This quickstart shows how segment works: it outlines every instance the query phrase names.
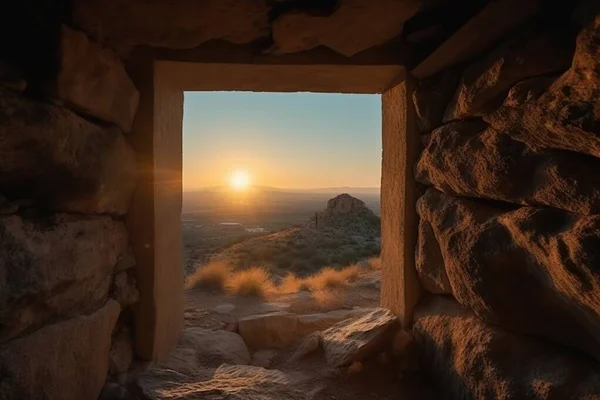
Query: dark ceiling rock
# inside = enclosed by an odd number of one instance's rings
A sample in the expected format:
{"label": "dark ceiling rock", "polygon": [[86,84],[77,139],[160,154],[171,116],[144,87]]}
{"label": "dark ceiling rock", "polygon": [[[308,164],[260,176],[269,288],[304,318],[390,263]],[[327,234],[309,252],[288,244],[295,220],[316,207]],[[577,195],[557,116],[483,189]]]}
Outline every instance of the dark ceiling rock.
{"label": "dark ceiling rock", "polygon": [[270,8],[265,0],[182,0],[174,1],[158,0],[154,1],[134,0],[75,0],[73,15],[74,22],[90,35],[101,42],[121,52],[126,51],[134,46],[141,45],[179,49],[193,48],[209,40],[220,39],[237,44],[248,43],[269,35],[268,21]]}
{"label": "dark ceiling rock", "polygon": [[404,22],[417,13],[422,6],[422,2],[413,0],[404,1],[392,0],[341,0],[336,10],[328,17],[313,15],[298,11],[291,11],[280,16],[273,22],[273,35],[274,45],[268,52],[274,54],[282,54],[298,52],[315,48],[322,45],[330,48],[346,56],[352,56],[366,49],[383,44],[398,36],[402,31]]}

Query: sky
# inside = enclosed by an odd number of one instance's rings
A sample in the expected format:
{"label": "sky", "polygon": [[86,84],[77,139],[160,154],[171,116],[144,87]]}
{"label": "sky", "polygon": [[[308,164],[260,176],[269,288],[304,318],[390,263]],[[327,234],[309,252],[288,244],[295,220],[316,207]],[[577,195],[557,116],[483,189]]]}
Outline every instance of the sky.
{"label": "sky", "polygon": [[381,166],[381,95],[366,95],[298,93],[214,92],[185,92],[183,130],[183,190],[188,191],[213,186],[227,185],[233,175],[246,172],[252,185],[302,189],[348,186],[353,187],[376,187],[380,186]]}

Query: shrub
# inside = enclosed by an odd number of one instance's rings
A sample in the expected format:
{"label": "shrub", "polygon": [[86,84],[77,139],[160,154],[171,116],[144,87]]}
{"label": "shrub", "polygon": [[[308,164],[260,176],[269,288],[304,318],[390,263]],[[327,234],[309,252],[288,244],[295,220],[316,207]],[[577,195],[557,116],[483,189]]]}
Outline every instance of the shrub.
{"label": "shrub", "polygon": [[230,293],[238,295],[254,296],[264,298],[274,292],[274,286],[271,281],[269,273],[263,267],[251,267],[251,268],[235,273],[231,278],[227,284],[227,288]]}
{"label": "shrub", "polygon": [[344,300],[344,296],[334,291],[326,290],[320,290],[312,293],[312,297],[321,309],[335,309],[339,308],[343,306]]}
{"label": "shrub", "polygon": [[292,273],[288,273],[281,281],[278,287],[278,291],[282,294],[287,294],[296,293],[300,291],[302,286],[302,280]]}
{"label": "shrub", "polygon": [[209,288],[219,290],[223,290],[225,287],[231,273],[231,266],[229,260],[217,260],[211,262],[208,264],[197,268],[194,273],[187,277],[185,286],[187,289],[198,288]]}
{"label": "shrub", "polygon": [[301,286],[309,290],[314,291],[337,288],[348,285],[352,281],[356,279],[359,275],[359,269],[354,265],[339,270],[329,267],[324,268],[318,273],[309,277],[305,278]]}
{"label": "shrub", "polygon": [[373,257],[369,259],[368,262],[372,269],[379,270],[381,269],[381,261],[379,257]]}

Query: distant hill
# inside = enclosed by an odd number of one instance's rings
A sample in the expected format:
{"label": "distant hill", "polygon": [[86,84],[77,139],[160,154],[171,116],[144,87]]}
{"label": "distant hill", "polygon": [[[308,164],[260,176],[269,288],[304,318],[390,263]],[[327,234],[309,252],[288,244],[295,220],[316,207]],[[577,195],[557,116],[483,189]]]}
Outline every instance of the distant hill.
{"label": "distant hill", "polygon": [[314,218],[301,225],[263,236],[250,238],[228,248],[213,257],[213,259],[229,259],[235,268],[242,268],[257,265],[265,266],[275,275],[282,275],[290,271],[301,276],[308,275],[327,265],[342,266],[370,257],[378,255],[380,250],[380,218],[367,207],[364,202],[347,194],[342,194],[328,201],[327,207]]}

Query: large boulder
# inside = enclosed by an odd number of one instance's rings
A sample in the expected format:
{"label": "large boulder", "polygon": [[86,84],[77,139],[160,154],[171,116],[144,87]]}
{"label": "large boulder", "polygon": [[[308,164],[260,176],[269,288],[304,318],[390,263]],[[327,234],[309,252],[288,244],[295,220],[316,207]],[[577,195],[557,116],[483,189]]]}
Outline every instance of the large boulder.
{"label": "large boulder", "polygon": [[16,215],[0,217],[0,343],[31,328],[37,328],[47,321],[62,317],[70,317],[95,310],[106,301],[111,283],[111,273],[120,256],[125,252],[128,242],[127,231],[123,223],[107,217],[89,217],[59,214],[51,217],[32,219],[24,219]]}
{"label": "large boulder", "polygon": [[294,10],[279,16],[273,23],[273,37],[275,44],[269,51],[274,54],[281,54],[298,52],[312,49],[322,45],[326,46],[346,56],[352,56],[362,51],[385,43],[398,36],[402,31],[404,22],[411,18],[422,6],[421,2],[413,1],[379,0],[375,3],[371,0],[341,0],[333,13],[326,18],[320,15],[312,15]]}
{"label": "large boulder", "polygon": [[524,90],[523,85],[518,85],[513,89],[500,109],[484,118],[497,130],[509,133],[517,139],[526,142],[531,146],[564,149],[600,157],[600,14],[579,34],[571,68],[557,79],[542,93],[533,93],[529,90]]}
{"label": "large boulder", "polygon": [[537,149],[515,139],[506,133],[498,131],[477,120],[469,120],[447,124],[432,132],[416,167],[416,179],[425,184],[431,185],[448,194],[486,198],[520,204],[550,206],[582,214],[600,214],[600,182],[590,171],[600,170],[600,160],[593,157],[566,151]]}
{"label": "large boulder", "polygon": [[436,294],[452,294],[452,289],[446,271],[444,264],[444,260],[438,243],[430,223],[424,219],[420,219],[418,230],[418,239],[415,257],[415,265],[418,273],[418,277],[422,287],[427,291]]}
{"label": "large boulder", "polygon": [[0,381],[0,398],[7,400],[27,400],[50,399],[77,400],[98,398],[107,376],[111,332],[120,312],[120,307],[116,301],[110,299],[101,309],[88,316],[82,316],[44,327],[29,335],[9,342],[0,351],[0,369],[2,377]]}
{"label": "large boulder", "polygon": [[345,320],[323,331],[320,336],[320,340],[324,350],[326,359],[329,365],[333,367],[340,367],[349,365],[356,361],[361,362],[366,358],[376,353],[386,343],[386,339],[391,339],[395,327],[397,322],[397,318],[390,310],[384,309],[377,309],[359,318]]}
{"label": "large boulder", "polygon": [[472,64],[464,71],[457,91],[444,116],[444,121],[463,119],[470,116],[481,115],[491,112],[498,108],[512,86],[527,78],[566,70],[571,64],[573,50],[569,35],[561,29],[545,29],[537,25],[533,25],[510,37],[482,59]]}
{"label": "large boulder", "polygon": [[205,366],[217,366],[224,363],[245,365],[250,363],[251,358],[248,348],[241,336],[236,333],[222,330],[214,331],[197,327],[191,327],[185,329],[177,348],[191,349],[195,352],[196,362]]}
{"label": "large boulder", "polygon": [[89,40],[83,32],[79,32],[67,27],[63,26],[61,33],[60,63],[58,74],[53,86],[57,97],[64,101],[71,108],[83,113],[114,124],[125,132],[130,131],[139,101],[139,94],[117,55],[112,52]]}
{"label": "large boulder", "polygon": [[238,322],[239,332],[248,346],[253,349],[265,349],[282,348],[292,343],[296,338],[296,331],[298,324],[298,316],[287,312],[275,312],[267,314],[254,315],[241,318]]}
{"label": "large boulder", "polygon": [[447,196],[430,188],[416,204],[421,218],[430,224],[441,252],[454,297],[462,304],[469,307],[486,322],[514,331],[534,335],[581,349],[600,360],[600,215],[582,216],[554,209],[526,207],[515,209]]}
{"label": "large boulder", "polygon": [[73,18],[75,23],[97,40],[120,51],[126,51],[135,46],[143,45],[179,49],[187,49],[194,48],[207,41],[220,39],[234,43],[248,43],[269,35],[269,8],[266,1],[262,0],[241,1],[237,0],[218,0],[151,2],[143,0],[75,0],[73,8]]}
{"label": "large boulder", "polygon": [[436,296],[430,301],[420,304],[415,311],[413,333],[419,345],[422,365],[441,386],[446,398],[461,399],[503,399],[507,400],[534,399],[544,400],[589,399],[600,397],[600,365],[586,356],[559,345],[503,330],[486,324],[470,312],[451,299]]}
{"label": "large boulder", "polygon": [[66,109],[26,98],[22,95],[0,87],[0,191],[9,198],[32,198],[55,210],[88,214],[123,214],[127,211],[134,187],[137,167],[134,152],[118,129],[113,127],[101,127],[86,120]]}

